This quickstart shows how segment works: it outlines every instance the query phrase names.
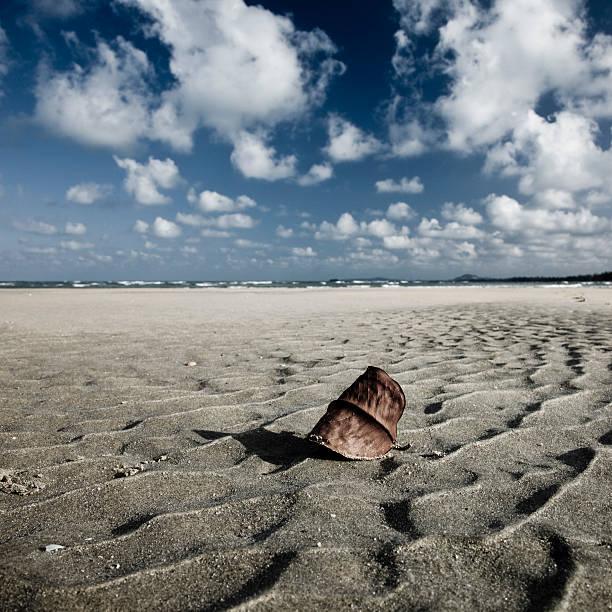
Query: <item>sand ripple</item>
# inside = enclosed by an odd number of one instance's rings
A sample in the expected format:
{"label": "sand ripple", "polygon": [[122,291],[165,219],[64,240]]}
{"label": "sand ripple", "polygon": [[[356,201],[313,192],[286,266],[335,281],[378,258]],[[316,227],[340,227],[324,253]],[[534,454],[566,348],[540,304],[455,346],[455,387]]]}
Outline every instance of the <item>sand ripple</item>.
{"label": "sand ripple", "polygon": [[[0,608],[5,609],[79,609],[218,610],[241,606],[257,609],[471,609],[538,610],[554,608],[604,610],[612,599],[612,327],[609,309],[511,303],[336,312],[318,317],[317,309],[277,316],[273,325],[258,317],[198,319],[152,326],[132,320],[124,332],[34,333],[1,328],[0,478],[45,484],[25,496],[0,487]],[[379,462],[345,462],[302,439],[333,399],[370,364],[384,368],[403,386],[408,403],[398,429],[398,448]],[[51,554],[40,550],[51,542],[66,547]],[[131,476],[119,477],[121,467],[139,467]]]}

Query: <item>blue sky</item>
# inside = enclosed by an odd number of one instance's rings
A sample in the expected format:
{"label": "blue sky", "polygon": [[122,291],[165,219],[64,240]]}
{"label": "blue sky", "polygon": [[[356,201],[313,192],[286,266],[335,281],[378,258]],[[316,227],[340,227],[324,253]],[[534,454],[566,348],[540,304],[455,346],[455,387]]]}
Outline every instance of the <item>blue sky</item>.
{"label": "blue sky", "polygon": [[222,0],[11,0],[0,3],[0,278],[32,280],[67,279],[317,279],[376,276],[441,279],[469,272],[487,276],[563,274],[612,270],[612,7],[608,1],[548,0],[423,0],[355,1],[350,3]]}

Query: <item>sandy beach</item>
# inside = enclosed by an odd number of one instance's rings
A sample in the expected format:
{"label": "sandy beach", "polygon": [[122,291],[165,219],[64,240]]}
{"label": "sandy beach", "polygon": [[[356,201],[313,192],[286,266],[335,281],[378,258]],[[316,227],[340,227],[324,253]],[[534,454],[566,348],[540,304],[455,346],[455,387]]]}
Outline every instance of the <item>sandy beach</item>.
{"label": "sandy beach", "polygon": [[[295,610],[611,610],[612,601],[612,288],[516,288],[299,289],[222,289],[2,290],[0,299],[0,610]],[[398,428],[398,447],[381,460],[349,462],[304,440],[327,406],[370,365],[381,367],[402,385],[408,403]]]}

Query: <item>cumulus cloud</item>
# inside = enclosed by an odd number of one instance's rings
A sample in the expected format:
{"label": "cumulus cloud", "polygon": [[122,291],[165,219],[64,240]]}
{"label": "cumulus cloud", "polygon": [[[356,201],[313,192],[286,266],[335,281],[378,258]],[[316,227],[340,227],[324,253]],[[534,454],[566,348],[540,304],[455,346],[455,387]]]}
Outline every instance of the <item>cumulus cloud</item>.
{"label": "cumulus cloud", "polygon": [[414,217],[416,213],[414,211],[407,203],[403,202],[397,202],[389,205],[388,210],[387,208],[386,216],[392,219],[399,220],[404,219],[408,220]]}
{"label": "cumulus cloud", "polygon": [[329,142],[324,150],[331,159],[336,162],[355,161],[360,160],[381,150],[383,144],[372,135],[366,133],[350,122],[337,115],[331,114],[328,120],[328,130]]}
{"label": "cumulus cloud", "polygon": [[[197,227],[216,227],[222,230],[233,229],[250,229],[254,227],[256,223],[254,219],[249,215],[242,213],[223,214],[216,217],[207,217],[202,215],[198,215],[181,213],[177,213],[176,220],[181,224]],[[220,237],[220,234],[208,232],[208,236],[213,237]],[[202,235],[206,235],[203,231]]]}
{"label": "cumulus cloud", "polygon": [[266,144],[266,137],[259,134],[242,131],[233,137],[234,149],[231,155],[231,160],[235,167],[247,178],[255,178],[273,181],[293,176],[295,173],[296,155],[278,157],[275,148]]}
{"label": "cumulus cloud", "polygon": [[214,238],[227,238],[232,236],[233,234],[229,232],[220,230],[216,230],[207,228],[201,230],[201,236],[205,237]]}
{"label": "cumulus cloud", "polygon": [[85,182],[73,186],[68,189],[66,193],[66,199],[79,204],[89,205],[108,196],[112,190],[112,186],[99,184],[94,182]]}
{"label": "cumulus cloud", "polygon": [[301,257],[313,257],[318,254],[312,249],[313,248],[309,246],[305,248],[298,247],[294,247],[291,251],[294,256]]}
{"label": "cumulus cloud", "polygon": [[146,222],[142,220],[137,220],[132,228],[134,232],[142,234],[146,234],[149,230],[149,223]]}
{"label": "cumulus cloud", "polygon": [[368,223],[362,222],[360,225],[361,232],[380,238],[392,235],[396,233],[396,228],[394,224],[385,219],[376,219]]}
{"label": "cumulus cloud", "polygon": [[61,248],[68,250],[75,251],[94,248],[94,244],[89,242],[83,242],[72,240],[67,241],[61,241],[60,244]]}
{"label": "cumulus cloud", "polygon": [[[319,240],[346,240],[351,237],[353,244],[361,247],[369,245],[369,240],[362,237],[366,236],[370,236],[381,239],[398,233],[398,229],[393,223],[386,219],[375,219],[369,222],[363,221],[359,224],[350,213],[344,212],[335,224],[324,220],[320,225],[310,224],[306,222],[302,223],[302,227],[315,232],[314,237]],[[404,226],[400,229],[402,234],[408,233],[408,228]]]}
{"label": "cumulus cloud", "polygon": [[[434,80],[444,76],[446,89],[431,102],[426,102],[416,89],[406,98],[396,95],[389,104],[390,136],[395,154],[400,155],[402,142],[429,142],[462,153],[485,153],[485,171],[517,179],[520,193],[531,196],[531,203],[545,209],[573,210],[581,206],[589,207],[612,198],[612,180],[608,169],[612,161],[612,152],[601,144],[601,129],[609,130],[608,122],[612,117],[612,36],[593,30],[585,4],[576,0],[562,1],[498,0],[492,4],[472,0],[393,0],[399,13],[401,29],[396,36],[396,53],[393,64],[399,79],[407,83],[415,69],[425,69]],[[422,55],[416,56],[416,49],[426,49]],[[435,41],[435,48],[428,47],[429,41]]]}
{"label": "cumulus cloud", "polygon": [[[315,234],[315,239],[322,239],[345,240],[352,236],[357,234],[360,230],[359,226],[351,214],[345,211],[339,218],[335,224],[333,224],[323,220]],[[309,226],[311,225],[306,222],[302,223],[302,227]]]}
{"label": "cumulus cloud", "polygon": [[130,42],[118,37],[113,45],[98,40],[94,64],[83,67],[76,64],[71,71],[54,73],[49,67],[42,67],[36,89],[36,102],[35,115],[49,130],[88,145],[116,147],[125,147],[132,144],[149,131],[150,120],[149,113],[150,96],[146,81],[151,69],[145,53],[135,48]]}
{"label": "cumulus cloud", "polygon": [[162,238],[177,238],[181,233],[181,227],[172,221],[165,219],[161,217],[156,217],[152,227],[153,233],[156,236]]}
{"label": "cumulus cloud", "polygon": [[423,192],[424,186],[419,176],[416,176],[411,179],[404,177],[397,181],[389,179],[378,181],[375,184],[378,193],[398,192],[415,194]]}
{"label": "cumulus cloud", "polygon": [[421,236],[425,236],[431,238],[448,238],[452,240],[461,240],[479,238],[485,236],[483,231],[471,225],[464,225],[455,221],[452,221],[443,226],[440,223],[436,218],[429,219],[423,218],[418,227],[418,232]]}
{"label": "cumulus cloud", "polygon": [[464,225],[476,225],[482,223],[483,219],[482,215],[479,213],[461,203],[455,204],[451,202],[446,202],[442,208],[442,216],[446,219],[457,222]]}
{"label": "cumulus cloud", "polygon": [[232,214],[221,215],[212,221],[218,227],[222,229],[229,229],[233,228],[240,229],[249,229],[254,227],[255,223],[254,219],[248,215],[240,213],[236,213]]}
{"label": "cumulus cloud", "polygon": [[292,237],[293,233],[293,229],[289,228],[285,228],[283,225],[279,225],[276,229],[276,235],[282,238],[286,239]]}
{"label": "cumulus cloud", "polygon": [[528,209],[514,199],[504,195],[500,196],[493,194],[487,198],[487,211],[493,225],[507,232],[532,232],[582,234],[594,234],[603,232],[610,228],[610,220],[592,214],[588,209],[582,208],[576,211]]}
{"label": "cumulus cloud", "polygon": [[256,207],[256,202],[251,198],[245,195],[238,196],[235,200],[229,197],[214,191],[209,190],[205,190],[196,195],[194,188],[189,191],[188,197],[188,201],[194,205],[200,210],[205,213],[228,212]]}
{"label": "cumulus cloud", "polygon": [[240,248],[266,248],[267,245],[250,240],[246,239],[241,238],[234,240],[234,245]]}
{"label": "cumulus cloud", "polygon": [[52,235],[57,233],[58,231],[57,227],[51,224],[44,222],[30,219],[24,222],[16,221],[13,222],[13,227],[18,230],[33,233],[44,235]]}
{"label": "cumulus cloud", "polygon": [[150,157],[147,164],[141,164],[132,159],[114,156],[114,160],[120,168],[126,170],[127,175],[124,181],[124,189],[133,196],[138,203],[145,205],[152,205],[165,204],[171,201],[169,197],[162,194],[158,189],[169,189],[177,185],[181,180],[177,166],[172,159],[168,158],[164,161]]}
{"label": "cumulus cloud", "polygon": [[602,150],[596,143],[598,127],[594,120],[568,111],[560,111],[550,121],[529,110],[523,121],[513,132],[513,140],[497,145],[488,152],[486,168],[489,171],[498,171],[507,176],[519,176],[519,190],[525,194],[536,194],[543,191],[564,191],[569,194],[594,189],[603,189],[608,193],[612,192],[612,179],[608,170],[612,162],[612,150]]}
{"label": "cumulus cloud", "polygon": [[65,233],[75,235],[83,235],[87,233],[87,228],[83,223],[79,222],[67,222],[65,226]]}
{"label": "cumulus cloud", "polygon": [[333,169],[331,165],[327,163],[321,164],[313,164],[307,173],[299,178],[297,182],[302,186],[310,186],[315,185],[330,179],[333,175]]}
{"label": "cumulus cloud", "polygon": [[[248,6],[241,0],[222,2],[216,0],[160,2],[156,0],[118,0],[117,4],[140,10],[148,20],[144,33],[159,40],[170,52],[169,69],[173,79],[172,85],[160,91],[160,80],[146,54],[119,36],[113,42],[98,40],[92,59],[63,72],[54,72],[49,66],[43,67],[36,91],[36,117],[50,129],[85,143],[116,148],[131,145],[144,138],[163,141],[180,151],[192,149],[194,132],[201,127],[211,128],[235,146],[232,162],[247,176],[272,180],[293,175],[295,160],[291,155],[278,158],[268,140],[274,127],[282,122],[299,120],[323,102],[330,79],[344,71],[344,65],[332,58],[337,48],[322,30],[298,31],[288,17],[277,15],[258,5]],[[90,52],[82,54],[85,61],[92,57]]]}
{"label": "cumulus cloud", "polygon": [[416,242],[407,235],[393,235],[391,236],[386,236],[384,239],[384,247],[391,249],[405,249],[409,248]]}

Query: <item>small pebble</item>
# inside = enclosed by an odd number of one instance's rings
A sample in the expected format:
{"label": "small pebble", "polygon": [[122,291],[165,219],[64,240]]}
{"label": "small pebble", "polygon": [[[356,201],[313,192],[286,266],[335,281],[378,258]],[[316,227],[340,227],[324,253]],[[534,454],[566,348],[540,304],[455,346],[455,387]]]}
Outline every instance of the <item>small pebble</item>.
{"label": "small pebble", "polygon": [[196,366],[198,364],[194,361],[189,361],[185,363],[185,366],[190,367]]}
{"label": "small pebble", "polygon": [[64,546],[57,544],[50,544],[45,546],[44,550],[46,551],[44,552],[51,552],[63,549],[65,548]]}

